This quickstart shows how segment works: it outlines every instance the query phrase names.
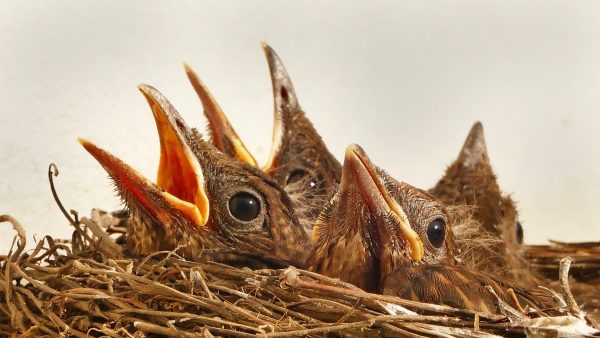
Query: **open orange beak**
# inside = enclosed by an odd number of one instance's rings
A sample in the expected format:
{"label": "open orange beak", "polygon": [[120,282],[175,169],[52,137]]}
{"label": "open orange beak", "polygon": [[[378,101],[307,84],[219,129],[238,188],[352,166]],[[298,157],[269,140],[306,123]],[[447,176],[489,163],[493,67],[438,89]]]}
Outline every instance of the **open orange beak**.
{"label": "open orange beak", "polygon": [[399,232],[403,239],[407,242],[410,256],[413,260],[418,261],[422,259],[424,255],[424,247],[417,233],[412,229],[409,219],[401,206],[389,193],[377,172],[375,167],[360,146],[353,144],[346,149],[341,181],[339,189],[343,189],[346,185],[352,184],[356,184],[364,200],[370,209],[375,213],[379,215],[391,214],[395,217]]}
{"label": "open orange beak", "polygon": [[190,130],[174,108],[163,95],[154,88],[147,85],[141,85],[137,87],[146,98],[154,116],[160,141],[160,159],[156,184],[166,192],[165,197],[173,207],[182,211],[198,226],[203,226],[207,223],[209,215],[209,200],[205,188],[205,181],[202,168],[192,151],[184,134]]}
{"label": "open orange beak", "polygon": [[169,224],[169,208],[177,210],[181,214],[191,223],[199,227],[206,226],[209,215],[209,200],[205,189],[205,182],[202,169],[196,157],[193,153],[184,135],[189,130],[184,121],[162,94],[152,87],[147,85],[140,85],[139,88],[146,98],[152,110],[159,134],[161,153],[156,185],[119,159],[108,152],[83,139],[78,140],[89,153],[93,155],[113,179],[122,195],[133,198],[133,201],[126,198],[126,202],[132,202],[138,203],[152,214],[165,225]]}
{"label": "open orange beak", "polygon": [[184,67],[188,77],[192,85],[200,99],[204,109],[204,113],[208,120],[210,132],[213,139],[214,146],[222,152],[227,154],[241,161],[256,167],[258,165],[255,159],[248,150],[231,125],[225,114],[208,89],[195,72],[191,68],[190,66],[184,63]]}
{"label": "open orange beak", "polygon": [[135,205],[144,209],[165,227],[170,225],[173,218],[169,207],[175,208],[183,215],[195,224],[199,224],[202,218],[196,206],[188,202],[182,200],[164,191],[145,177],[115,156],[92,143],[79,137],[78,141],[103,167],[113,180],[118,190],[123,198],[130,208],[132,207],[131,203],[135,203]]}

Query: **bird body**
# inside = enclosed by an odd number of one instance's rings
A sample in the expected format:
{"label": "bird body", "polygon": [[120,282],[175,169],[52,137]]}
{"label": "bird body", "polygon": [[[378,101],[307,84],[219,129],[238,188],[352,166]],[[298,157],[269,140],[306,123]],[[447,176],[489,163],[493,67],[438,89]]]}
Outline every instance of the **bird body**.
{"label": "bird body", "polygon": [[[427,193],[405,183],[398,182],[380,169],[372,165],[360,147],[351,145],[347,150],[342,173],[342,180],[335,195],[324,208],[316,223],[313,235],[315,246],[306,263],[308,269],[335,277],[346,274],[353,280],[345,280],[359,286],[370,285],[367,291],[381,291],[382,284],[390,273],[398,266],[422,260],[431,263],[454,264],[451,228],[446,226],[448,215],[443,206]],[[368,270],[365,266],[373,266],[372,270],[377,272],[377,278],[362,275],[357,272]],[[369,281],[357,282],[365,278]]]}
{"label": "bird body", "polygon": [[458,157],[447,169],[444,175],[430,191],[435,196],[447,205],[470,206],[474,207],[472,215],[472,219],[479,222],[483,231],[479,232],[456,231],[458,249],[463,252],[463,263],[470,267],[519,282],[533,287],[538,285],[539,279],[528,269],[528,265],[523,255],[523,230],[519,222],[515,203],[511,197],[502,193],[491,165],[485,141],[482,124],[478,121],[472,127]]}
{"label": "bird body", "polygon": [[558,303],[551,293],[524,288],[519,285],[486,273],[458,265],[451,266],[442,264],[415,264],[405,266],[389,276],[383,286],[382,293],[406,299],[436,304],[442,304],[461,309],[468,309],[490,314],[500,313],[500,301],[517,310],[534,311],[540,314],[557,308]]}
{"label": "bird body", "polygon": [[[156,183],[150,181],[113,155],[86,140],[80,140],[85,149],[93,155],[109,174],[129,211],[127,242],[130,252],[139,255],[174,249],[187,258],[207,257],[212,260],[256,268],[295,265],[352,283],[367,291],[394,295],[413,300],[453,306],[488,313],[497,313],[499,301],[520,309],[524,306],[540,312],[555,306],[552,297],[527,289],[535,279],[522,274],[527,271],[521,255],[516,208],[511,198],[501,193],[490,165],[480,122],[475,124],[458,158],[434,188],[425,191],[396,180],[372,163],[361,148],[355,145],[347,148],[343,167],[332,155],[299,104],[288,73],[276,53],[269,46],[264,45],[273,87],[275,120],[272,149],[266,165],[260,168],[235,131],[212,95],[188,65],[185,70],[203,105],[209,124],[210,141],[206,141],[196,130],[189,127],[168,100],[153,87],[143,85],[139,87],[151,108],[159,135],[161,153]],[[464,231],[457,225],[459,217],[452,205],[475,206],[472,223],[480,225],[494,240],[492,246],[478,248],[477,243],[482,233]],[[525,288],[514,282],[522,277]]]}
{"label": "bird body", "polygon": [[321,214],[314,230],[315,246],[306,263],[307,269],[352,283],[369,291],[394,295],[413,300],[453,306],[488,313],[498,313],[498,300],[502,300],[517,309],[523,304],[539,311],[555,306],[551,296],[543,296],[495,276],[465,267],[455,265],[452,221],[443,204],[434,197],[405,183],[398,182],[373,165],[360,147],[353,145],[346,150],[341,182],[337,192]]}
{"label": "bird body", "polygon": [[186,257],[195,259],[209,247],[213,252],[213,259],[231,262],[241,261],[243,265],[257,266],[267,261],[266,265],[285,266],[289,264],[301,264],[311,244],[304,230],[300,225],[286,192],[259,169],[224,155],[203,139],[197,131],[188,127],[176,110],[162,94],[150,86],[140,85],[140,89],[151,107],[156,123],[161,144],[161,154],[156,184],[150,181],[111,154],[86,141],[81,141],[84,146],[105,168],[115,183],[117,190],[130,210],[130,220],[127,242],[134,254],[147,254],[161,250],[177,250]]}
{"label": "bird body", "polygon": [[[272,147],[267,163],[261,168],[282,187],[289,195],[299,220],[309,236],[323,205],[332,196],[339,181],[341,172],[341,165],[328,150],[324,142],[300,106],[290,78],[280,58],[270,46],[262,44],[269,67],[274,97],[274,122]],[[185,65],[186,72],[203,105],[204,113],[207,118],[210,142],[223,153],[240,161],[258,167],[257,162],[245,146],[226,116],[206,86],[189,66]]]}

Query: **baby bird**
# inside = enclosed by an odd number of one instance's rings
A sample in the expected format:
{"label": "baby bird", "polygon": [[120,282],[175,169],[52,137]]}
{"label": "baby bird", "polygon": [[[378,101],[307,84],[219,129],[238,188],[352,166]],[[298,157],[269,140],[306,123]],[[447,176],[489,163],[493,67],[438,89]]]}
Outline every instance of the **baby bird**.
{"label": "baby bird", "polygon": [[259,169],[228,157],[203,140],[197,131],[189,128],[175,109],[163,95],[150,86],[140,85],[140,89],[151,107],[158,131],[161,151],[159,168],[156,183],[151,182],[119,159],[88,141],[80,140],[85,149],[93,155],[108,173],[114,182],[119,194],[130,211],[127,236],[127,245],[133,254],[147,254],[161,250],[176,250],[187,258],[194,259],[205,253],[215,260],[252,267],[269,266],[277,267],[302,264],[311,245],[292,208],[291,202],[286,193]]}
{"label": "baby bird", "polygon": [[[481,223],[485,233],[463,233],[456,231],[458,250],[470,252],[464,256],[465,265],[532,286],[536,286],[537,278],[533,276],[527,267],[527,263],[523,256],[522,246],[523,240],[523,230],[518,220],[518,216],[515,204],[511,197],[502,193],[490,163],[483,132],[483,127],[480,122],[476,122],[471,129],[458,157],[447,169],[445,174],[430,192],[447,205],[463,205],[474,206],[473,218]],[[491,240],[486,243],[481,243],[480,238],[488,236]]]}
{"label": "baby bird", "polygon": [[360,147],[352,145],[346,151],[340,186],[335,195],[324,209],[315,226],[313,236],[315,246],[306,263],[307,269],[352,283],[368,291],[400,296],[412,300],[441,304],[488,313],[497,313],[498,298],[516,308],[527,305],[540,311],[552,303],[551,299],[487,274],[453,264],[454,247],[452,229],[452,219],[441,202],[427,193],[407,184],[396,181],[380,169],[373,165]]}
{"label": "baby bird", "polygon": [[[268,63],[273,87],[275,119],[272,148],[268,161],[262,169],[286,190],[292,200],[300,221],[309,235],[324,203],[333,195],[341,174],[341,165],[328,150],[321,138],[299,105],[292,83],[286,70],[275,51],[264,43],[263,47]],[[204,113],[207,118],[211,143],[223,153],[256,167],[257,162],[245,146],[220,107],[206,86],[188,65],[184,65],[189,79],[202,102]]]}
{"label": "baby bird", "polygon": [[300,219],[306,231],[310,234],[313,226],[323,206],[334,193],[340,180],[341,166],[335,157],[330,153],[322,139],[309,120],[300,106],[290,78],[280,58],[270,46],[263,44],[263,48],[269,65],[274,97],[274,123],[272,148],[267,162],[263,169],[266,173],[282,186],[290,196]]}
{"label": "baby bird", "polygon": [[315,225],[313,236],[315,246],[307,261],[306,267],[311,270],[347,281],[371,292],[379,292],[388,276],[398,267],[417,261],[453,263],[451,227],[447,226],[450,219],[445,209],[437,200],[425,192],[409,185],[395,180],[382,170],[372,165],[361,148],[355,144],[347,148],[344,163],[341,182],[335,195],[324,208]]}

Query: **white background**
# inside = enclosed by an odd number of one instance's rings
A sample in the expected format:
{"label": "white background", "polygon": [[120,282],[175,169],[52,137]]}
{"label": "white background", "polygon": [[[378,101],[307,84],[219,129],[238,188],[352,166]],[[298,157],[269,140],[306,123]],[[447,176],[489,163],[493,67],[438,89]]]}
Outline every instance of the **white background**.
{"label": "white background", "polygon": [[[200,105],[183,72],[181,61],[188,61],[207,83],[252,152],[264,163],[270,146],[272,122],[272,99],[268,70],[258,42],[267,41],[279,52],[292,77],[300,102],[332,150],[340,159],[348,143],[362,144],[375,163],[389,170],[396,178],[424,188],[432,186],[455,157],[473,121],[483,121],[490,155],[502,188],[517,199],[528,242],[541,242],[549,238],[565,240],[600,240],[599,204],[600,172],[600,8],[593,2],[516,1],[478,2],[304,2],[228,1],[158,3],[151,1],[75,1],[54,2],[0,2],[0,213],[10,213],[22,221],[30,237],[48,234],[68,238],[71,230],[51,198],[45,170],[50,162],[58,163],[61,173],[56,183],[64,205],[87,215],[92,206],[112,210],[120,205],[102,168],[75,142],[78,135],[88,138],[119,156],[152,179],[155,175],[158,158],[158,141],[151,113],[135,85],[149,82],[166,94],[191,125],[204,126]],[[9,224],[0,224],[0,252],[6,252],[13,235]]]}

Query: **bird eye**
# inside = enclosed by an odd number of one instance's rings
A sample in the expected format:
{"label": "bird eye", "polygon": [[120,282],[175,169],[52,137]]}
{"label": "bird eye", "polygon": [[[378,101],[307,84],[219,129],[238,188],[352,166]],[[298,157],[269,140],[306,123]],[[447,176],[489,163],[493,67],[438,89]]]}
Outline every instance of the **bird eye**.
{"label": "bird eye", "polygon": [[436,248],[440,248],[444,244],[445,236],[445,224],[444,220],[438,218],[433,221],[428,225],[427,232],[427,236],[430,243]]}
{"label": "bird eye", "polygon": [[289,176],[286,184],[291,184],[297,182],[301,180],[306,176],[307,172],[303,170],[298,169],[298,170],[293,171]]}
{"label": "bird eye", "polygon": [[517,221],[516,226],[516,235],[517,241],[519,244],[523,244],[523,235],[524,237],[523,229],[521,223]]}
{"label": "bird eye", "polygon": [[253,195],[246,192],[242,192],[235,195],[230,199],[229,204],[229,209],[232,215],[237,219],[244,222],[251,221],[257,218],[260,212],[260,203],[258,199]]}

